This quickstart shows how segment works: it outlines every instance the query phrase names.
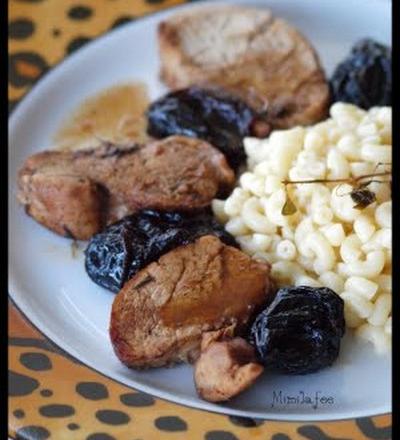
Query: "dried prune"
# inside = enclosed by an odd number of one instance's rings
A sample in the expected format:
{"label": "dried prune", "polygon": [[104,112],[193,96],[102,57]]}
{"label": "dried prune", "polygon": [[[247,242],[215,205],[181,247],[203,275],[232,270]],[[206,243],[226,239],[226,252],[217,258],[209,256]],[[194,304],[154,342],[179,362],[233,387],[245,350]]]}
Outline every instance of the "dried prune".
{"label": "dried prune", "polygon": [[255,117],[254,111],[238,98],[231,95],[221,89],[203,89],[196,86],[172,92],[152,103],[147,111],[148,125],[148,134],[157,138],[161,138],[171,135],[181,135],[199,138],[207,141],[224,153],[231,167],[236,169],[246,158],[243,146],[243,138],[249,135],[251,123]]}
{"label": "dried prune", "polygon": [[103,231],[92,237],[85,251],[85,268],[90,278],[99,285],[113,292],[118,292],[126,281],[151,262],[155,261],[162,255],[175,248],[192,242],[201,236],[209,234],[219,237],[225,244],[237,247],[236,241],[214,218],[209,208],[203,210],[189,213],[176,211],[166,212],[151,210],[144,210],[138,213],[128,216],[109,226]]}
{"label": "dried prune", "polygon": [[363,39],[354,46],[346,59],[341,63],[336,68],[330,82],[333,101],[339,101],[352,103],[364,109],[368,109],[374,106],[391,106],[392,82],[392,62],[391,49],[371,39]]}
{"label": "dried prune", "polygon": [[339,353],[341,339],[345,332],[344,309],[344,302],[335,292],[328,288],[315,288],[304,286],[292,286],[279,289],[272,303],[256,317],[250,330],[249,339],[256,349],[260,360],[266,366],[288,374],[305,374],[313,372],[330,365],[334,362]]}

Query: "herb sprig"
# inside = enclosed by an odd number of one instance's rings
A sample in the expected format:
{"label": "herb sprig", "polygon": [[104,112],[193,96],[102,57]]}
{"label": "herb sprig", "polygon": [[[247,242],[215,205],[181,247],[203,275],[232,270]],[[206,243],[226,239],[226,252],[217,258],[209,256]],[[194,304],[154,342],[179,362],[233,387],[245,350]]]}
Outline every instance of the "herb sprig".
{"label": "herb sprig", "polygon": [[[349,193],[343,194],[343,196],[349,194],[355,204],[353,209],[363,209],[376,201],[376,194],[367,187],[372,183],[381,183],[379,184],[387,183],[391,184],[391,179],[385,180],[377,180],[376,177],[387,177],[392,175],[392,171],[391,171],[376,172],[348,178],[326,179],[298,180],[284,180],[281,182],[285,185],[286,195],[286,201],[282,208],[281,214],[285,216],[292,215],[297,212],[297,208],[294,203],[290,198],[287,191],[287,186],[290,185],[304,184],[325,183],[347,183],[351,185],[352,189]],[[378,163],[376,168],[380,165],[384,165],[384,163]]]}

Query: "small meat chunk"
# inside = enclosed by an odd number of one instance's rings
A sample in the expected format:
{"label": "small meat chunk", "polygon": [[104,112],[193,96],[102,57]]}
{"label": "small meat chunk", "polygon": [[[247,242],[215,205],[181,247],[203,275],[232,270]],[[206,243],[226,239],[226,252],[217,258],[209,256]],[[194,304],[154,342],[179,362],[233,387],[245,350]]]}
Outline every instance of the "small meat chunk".
{"label": "small meat chunk", "polygon": [[97,149],[77,151],[44,151],[28,158],[19,173],[19,200],[26,208],[26,212],[43,225],[59,234],[85,240],[101,230],[107,224],[145,208],[164,210],[190,210],[207,206],[214,197],[227,191],[234,184],[234,174],[221,153],[207,142],[182,136],[172,136],[160,141],[154,141],[144,145],[134,145],[122,148],[108,143]]}
{"label": "small meat chunk", "polygon": [[264,114],[266,124],[262,131],[269,131],[269,124],[273,128],[289,128],[296,125],[306,125],[314,123],[326,116],[329,103],[329,87],[318,57],[310,42],[297,30],[286,21],[275,17],[268,9],[233,5],[209,5],[196,7],[175,14],[160,23],[158,33],[161,62],[161,78],[171,88],[178,89],[196,85],[203,87],[219,86],[243,99],[255,110]]}
{"label": "small meat chunk", "polygon": [[233,337],[231,328],[226,329],[213,332],[208,332],[203,334],[201,345],[201,352],[200,356],[196,362],[194,370],[194,378],[197,391],[200,397],[208,401],[215,402],[226,401],[240,393],[252,385],[264,370],[263,366],[257,363],[254,348],[242,338],[238,337]]}
{"label": "small meat chunk", "polygon": [[187,245],[179,247],[160,257],[158,261],[150,264],[125,283],[113,302],[110,325],[110,336],[116,354],[121,361],[128,366],[137,368],[162,366],[181,361],[193,361],[198,357],[202,333],[221,329],[233,325],[239,328],[245,325],[258,309],[270,299],[269,265],[252,259],[238,249],[224,244],[215,236],[206,235]]}

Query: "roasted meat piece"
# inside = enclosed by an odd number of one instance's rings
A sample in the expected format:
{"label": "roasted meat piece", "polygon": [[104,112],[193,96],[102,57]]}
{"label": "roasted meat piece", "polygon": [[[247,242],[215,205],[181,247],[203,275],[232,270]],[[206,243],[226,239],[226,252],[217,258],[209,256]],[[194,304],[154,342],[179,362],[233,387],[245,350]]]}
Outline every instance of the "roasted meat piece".
{"label": "roasted meat piece", "polygon": [[232,332],[229,327],[228,329],[204,333],[202,339],[200,356],[196,362],[194,372],[194,378],[197,391],[200,397],[211,402],[218,402],[228,400],[251,386],[264,370],[263,366],[257,362],[254,348],[242,338],[238,337],[232,337]]}
{"label": "roasted meat piece", "polygon": [[116,354],[123,363],[130,367],[154,367],[171,364],[180,361],[193,361],[198,357],[202,333],[225,328],[233,325],[238,329],[245,325],[253,314],[269,300],[271,289],[268,265],[254,260],[236,248],[225,245],[217,237],[207,235],[198,239],[193,243],[179,247],[162,256],[158,261],[150,264],[128,281],[114,299],[111,316],[110,329],[110,336]]}
{"label": "roasted meat piece", "polygon": [[98,149],[78,151],[45,151],[34,155],[27,159],[19,173],[19,201],[26,206],[26,212],[42,224],[58,234],[84,240],[88,239],[105,225],[144,208],[164,210],[190,210],[207,206],[217,194],[222,194],[230,188],[234,181],[234,173],[228,165],[223,154],[206,142],[182,136],[172,136],[163,140],[122,148],[108,143]]}
{"label": "roasted meat piece", "polygon": [[171,88],[178,89],[196,85],[203,87],[216,86],[222,87],[245,100],[256,112],[264,112],[265,121],[275,128],[287,128],[297,125],[306,125],[311,124],[325,117],[329,102],[329,88],[315,50],[303,35],[285,21],[274,17],[269,10],[249,7],[226,5],[212,5],[195,7],[176,14],[160,23],[158,33],[161,62],[161,78]]}

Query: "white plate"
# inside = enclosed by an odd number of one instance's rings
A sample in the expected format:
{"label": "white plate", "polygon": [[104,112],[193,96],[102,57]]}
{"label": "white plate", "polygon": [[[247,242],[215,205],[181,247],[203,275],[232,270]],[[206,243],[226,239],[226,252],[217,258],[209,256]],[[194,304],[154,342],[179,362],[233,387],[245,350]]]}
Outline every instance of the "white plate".
{"label": "white plate", "polygon": [[[168,10],[122,27],[84,47],[53,70],[33,89],[12,114],[9,125],[9,285],[11,296],[19,307],[40,330],[58,345],[84,363],[117,380],[138,389],[186,405],[231,414],[262,418],[292,420],[328,420],[379,414],[391,411],[391,368],[390,356],[379,356],[374,353],[372,346],[355,341],[348,337],[344,340],[340,357],[334,366],[312,375],[300,376],[266,375],[253,387],[227,405],[213,405],[197,398],[193,384],[191,367],[186,365],[143,372],[129,370],[119,363],[112,350],[107,333],[110,308],[114,295],[102,289],[90,281],[85,272],[82,255],[76,259],[71,258],[70,241],[53,234],[39,225],[26,215],[15,199],[17,170],[27,156],[51,145],[51,137],[62,120],[87,96],[119,82],[133,79],[147,82],[152,100],[165,91],[158,80],[158,62],[155,30],[158,22],[175,10]],[[318,51],[328,74],[347,53],[352,44],[361,37],[370,36],[390,45],[391,25],[390,3],[376,0],[326,0],[317,2],[310,0],[259,0],[245,3],[268,6],[279,16],[286,18],[307,35]],[[315,395],[332,397],[333,403],[320,403],[316,409],[295,399],[284,403],[285,396],[301,396],[301,391],[315,399]]]}

